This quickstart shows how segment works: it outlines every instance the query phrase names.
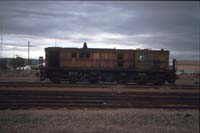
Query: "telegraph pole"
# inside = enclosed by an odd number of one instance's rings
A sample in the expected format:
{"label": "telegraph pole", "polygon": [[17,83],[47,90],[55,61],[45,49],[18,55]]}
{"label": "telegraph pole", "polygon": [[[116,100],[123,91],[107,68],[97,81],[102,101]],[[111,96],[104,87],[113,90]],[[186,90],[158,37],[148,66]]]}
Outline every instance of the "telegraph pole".
{"label": "telegraph pole", "polygon": [[29,66],[30,65],[29,62],[29,52],[30,42],[28,40],[28,60],[27,65]]}
{"label": "telegraph pole", "polygon": [[14,58],[14,46],[13,48],[13,60]]}
{"label": "telegraph pole", "polygon": [[55,40],[55,48],[56,46],[56,38]]}
{"label": "telegraph pole", "polygon": [[1,45],[0,49],[1,47],[0,52],[0,58],[3,58],[3,27],[1,25]]}

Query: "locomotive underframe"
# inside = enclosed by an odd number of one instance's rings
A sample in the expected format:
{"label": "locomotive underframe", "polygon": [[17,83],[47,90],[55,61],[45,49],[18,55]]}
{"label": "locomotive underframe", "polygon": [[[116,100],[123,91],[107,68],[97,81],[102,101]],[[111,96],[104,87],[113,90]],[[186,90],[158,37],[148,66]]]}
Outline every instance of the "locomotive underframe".
{"label": "locomotive underframe", "polygon": [[170,83],[174,83],[175,81],[175,76],[172,70],[161,72],[163,71],[148,70],[118,69],[99,69],[93,68],[95,69],[79,68],[64,68],[54,67],[50,68],[44,68],[43,73],[41,76],[41,79],[49,78],[52,82],[57,83],[64,81],[66,81],[70,83],[81,82],[99,83],[100,82],[108,82],[127,83],[134,83],[143,84],[147,83],[158,84],[164,84],[166,81]]}

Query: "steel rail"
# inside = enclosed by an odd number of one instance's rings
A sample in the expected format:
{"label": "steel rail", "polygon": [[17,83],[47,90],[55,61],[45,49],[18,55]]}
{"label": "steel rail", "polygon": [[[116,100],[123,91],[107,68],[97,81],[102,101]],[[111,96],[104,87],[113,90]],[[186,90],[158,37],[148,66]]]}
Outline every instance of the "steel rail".
{"label": "steel rail", "polygon": [[33,108],[41,108],[46,107],[51,108],[74,107],[126,107],[149,108],[180,108],[199,109],[199,93],[164,93],[166,92],[160,93],[150,93],[144,92],[136,93],[134,92],[124,93],[102,92],[103,93],[95,92],[71,92],[61,91],[63,92],[57,91],[28,91],[22,90],[24,91],[12,90],[0,90],[0,109],[5,109],[12,108],[10,109]]}
{"label": "steel rail", "polygon": [[163,85],[154,85],[148,84],[144,85],[130,84],[123,84],[105,83],[97,84],[81,83],[71,84],[63,83],[57,84],[46,82],[0,82],[0,87],[72,87],[91,88],[95,87],[96,88],[107,88],[119,86],[123,88],[155,88],[168,87],[172,89],[200,89],[200,86],[198,85],[173,85],[169,84]]}

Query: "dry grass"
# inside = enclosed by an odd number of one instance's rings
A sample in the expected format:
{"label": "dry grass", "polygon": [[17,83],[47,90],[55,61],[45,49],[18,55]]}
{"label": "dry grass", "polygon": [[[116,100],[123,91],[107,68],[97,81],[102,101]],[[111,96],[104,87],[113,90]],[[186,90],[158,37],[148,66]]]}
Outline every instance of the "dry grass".
{"label": "dry grass", "polygon": [[0,72],[0,81],[7,81],[16,82],[14,81],[19,82],[17,81],[21,82],[25,82],[23,81],[27,82],[34,81],[32,82],[37,81],[39,81],[39,77],[36,76],[36,73],[38,72],[34,71],[29,71],[31,72],[25,71],[7,71],[3,72]]}
{"label": "dry grass", "polygon": [[52,110],[48,109],[44,109],[42,110],[4,110],[0,111],[0,133],[8,133],[17,132],[21,133],[32,132],[37,132],[45,133],[52,132],[81,133],[127,133],[131,132],[148,133],[162,132],[173,133],[199,133],[199,110],[174,110],[152,109],[119,109],[115,110],[105,109],[89,109],[91,110],[83,109],[75,109],[71,110],[67,109]]}
{"label": "dry grass", "polygon": [[176,84],[200,84],[200,75],[184,74],[186,75],[179,75],[178,74],[179,78],[176,82]]}

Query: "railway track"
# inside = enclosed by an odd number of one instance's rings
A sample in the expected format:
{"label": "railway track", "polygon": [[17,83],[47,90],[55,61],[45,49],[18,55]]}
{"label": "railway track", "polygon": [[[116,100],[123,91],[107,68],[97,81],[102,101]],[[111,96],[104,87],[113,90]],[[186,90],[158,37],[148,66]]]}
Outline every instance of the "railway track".
{"label": "railway track", "polygon": [[82,83],[70,84],[64,83],[58,84],[46,82],[0,82],[0,88],[3,87],[71,87],[92,88],[109,88],[117,85],[121,85],[121,87],[126,88],[155,88],[167,87],[173,89],[199,89],[200,87],[199,85],[173,85],[169,84],[163,85],[154,85],[148,84],[144,85],[130,84],[125,84],[107,83],[94,84]]}
{"label": "railway track", "polygon": [[149,108],[180,108],[199,109],[199,93],[171,92],[132,92],[124,92],[120,93],[114,92],[98,92],[92,91],[88,92],[84,91],[45,91],[39,90],[41,91],[19,90],[8,90],[0,90],[0,109],[16,109],[39,108],[59,108],[68,107],[66,108],[73,107],[126,107]]}

